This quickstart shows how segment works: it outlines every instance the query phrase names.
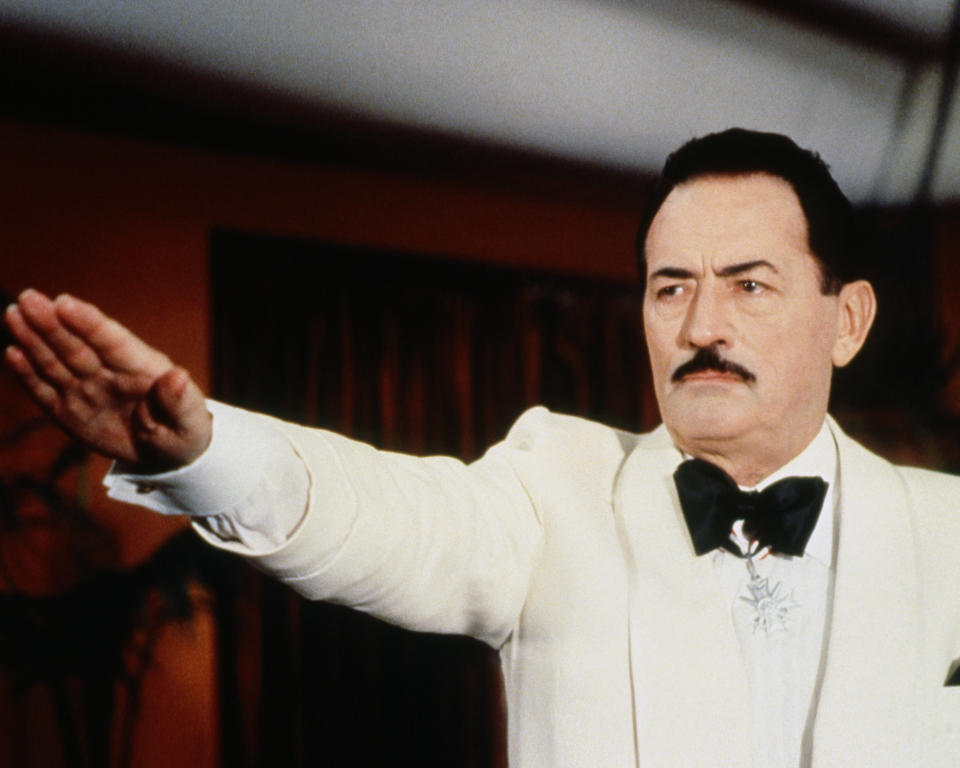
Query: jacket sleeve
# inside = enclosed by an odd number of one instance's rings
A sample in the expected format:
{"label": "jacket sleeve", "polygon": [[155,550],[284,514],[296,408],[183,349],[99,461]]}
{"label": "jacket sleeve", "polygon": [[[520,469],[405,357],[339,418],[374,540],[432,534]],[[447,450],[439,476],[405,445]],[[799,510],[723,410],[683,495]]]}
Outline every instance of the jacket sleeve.
{"label": "jacket sleeve", "polygon": [[[410,629],[471,635],[497,648],[505,641],[520,616],[543,531],[535,504],[515,468],[529,459],[531,416],[522,417],[506,440],[471,465],[448,457],[422,458],[382,451],[324,430],[310,429],[232,408],[250,445],[258,432],[270,450],[253,457],[244,473],[220,467],[209,461],[203,477],[218,478],[216,483],[201,481],[204,510],[172,486],[164,489],[165,498],[194,516],[194,526],[212,545],[235,551],[308,598],[347,605]],[[212,520],[251,519],[251,506],[268,506],[271,516],[295,522],[276,544],[251,548],[223,533],[211,536]],[[265,493],[277,483],[269,478],[305,476],[305,494]]]}

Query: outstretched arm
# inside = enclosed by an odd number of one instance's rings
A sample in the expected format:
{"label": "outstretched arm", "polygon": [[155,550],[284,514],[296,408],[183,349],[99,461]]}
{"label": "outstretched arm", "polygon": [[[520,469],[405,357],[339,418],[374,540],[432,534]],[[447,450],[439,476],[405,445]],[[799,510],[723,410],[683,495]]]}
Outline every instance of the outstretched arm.
{"label": "outstretched arm", "polygon": [[[499,648],[517,621],[543,538],[543,527],[525,478],[547,471],[533,446],[553,441],[550,414],[537,411],[521,422],[509,438],[471,466],[447,457],[421,458],[385,452],[324,430],[306,428],[211,402],[218,424],[215,438],[205,398],[186,372],[93,306],[67,295],[52,300],[35,291],[26,291],[4,317],[16,341],[5,358],[37,402],[68,431],[97,450],[130,465],[109,476],[111,496],[165,513],[190,515],[209,542],[245,555],[308,598],[333,600],[413,629],[470,634]],[[144,480],[138,476],[189,464],[189,468]]]}
{"label": "outstretched arm", "polygon": [[91,304],[65,294],[52,300],[40,292],[26,289],[6,311],[4,319],[16,342],[5,351],[6,364],[12,369],[35,401],[64,429],[96,451],[144,471],[158,471],[185,465],[201,455],[211,440],[211,420],[201,391],[187,372]]}

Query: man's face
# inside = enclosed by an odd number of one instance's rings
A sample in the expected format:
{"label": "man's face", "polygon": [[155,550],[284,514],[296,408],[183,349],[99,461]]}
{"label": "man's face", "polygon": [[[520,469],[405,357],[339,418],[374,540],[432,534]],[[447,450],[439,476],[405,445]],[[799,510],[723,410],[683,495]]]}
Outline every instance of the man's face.
{"label": "man's face", "polygon": [[754,456],[759,463],[783,463],[798,453],[818,431],[826,411],[839,325],[839,299],[822,294],[818,264],[809,251],[806,220],[792,187],[785,180],[765,173],[734,176],[706,176],[681,184],[670,193],[652,222],[646,241],[647,287],[644,300],[645,333],[661,416],[678,446],[695,455]]}

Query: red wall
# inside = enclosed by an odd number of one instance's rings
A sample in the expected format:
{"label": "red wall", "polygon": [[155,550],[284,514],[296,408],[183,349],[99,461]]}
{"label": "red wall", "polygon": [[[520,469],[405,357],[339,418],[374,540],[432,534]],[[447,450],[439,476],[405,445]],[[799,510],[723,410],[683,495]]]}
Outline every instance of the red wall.
{"label": "red wall", "polygon": [[[576,180],[564,185],[476,183],[278,162],[75,132],[9,121],[0,123],[0,240],[3,250],[0,286],[13,295],[29,285],[53,294],[66,290],[96,303],[193,372],[202,385],[209,382],[209,287],[206,244],[212,227],[226,227],[331,240],[629,280],[633,277],[632,242],[636,224],[636,200],[579,189]],[[191,625],[169,627],[162,636],[157,659],[147,678],[134,753],[136,766],[214,766],[217,755],[214,625],[203,610]],[[63,762],[48,699],[37,689],[26,698],[0,694],[0,716],[11,728],[0,729],[0,764],[55,766]],[[139,563],[184,523],[109,502],[98,485],[106,464],[95,460],[75,483],[91,485],[93,514],[116,533],[120,548],[111,567]],[[68,585],[72,574],[57,565],[74,542],[38,532],[25,539],[5,542],[5,551],[24,547],[39,556],[12,559],[21,567],[22,587],[37,593],[54,592]],[[46,467],[62,439],[47,429],[13,457],[6,457],[3,473]],[[37,413],[4,371],[0,380],[0,429],[5,431]]]}

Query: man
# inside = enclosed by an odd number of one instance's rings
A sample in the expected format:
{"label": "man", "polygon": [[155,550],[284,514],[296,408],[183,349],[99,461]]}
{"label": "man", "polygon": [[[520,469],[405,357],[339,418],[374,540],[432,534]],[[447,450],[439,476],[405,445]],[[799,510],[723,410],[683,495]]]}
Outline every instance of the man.
{"label": "man", "polygon": [[641,229],[645,331],[663,426],[649,435],[631,435],[538,408],[523,414],[506,439],[473,464],[389,454],[321,430],[310,430],[206,401],[187,373],[84,302],[25,292],[5,318],[18,343],[6,360],[38,402],[67,429],[119,463],[107,480],[114,496],[162,511],[187,513],[212,544],[238,552],[310,598],[338,601],[414,629],[472,634],[500,650],[507,694],[511,766],[947,766],[960,754],[960,686],[946,686],[960,657],[960,562],[950,545],[960,538],[957,479],[890,465],[851,441],[826,414],[832,369],[850,362],[864,342],[876,311],[873,290],[859,276],[848,245],[848,205],[819,159],[781,136],[734,130],[692,141],[670,157]]}

